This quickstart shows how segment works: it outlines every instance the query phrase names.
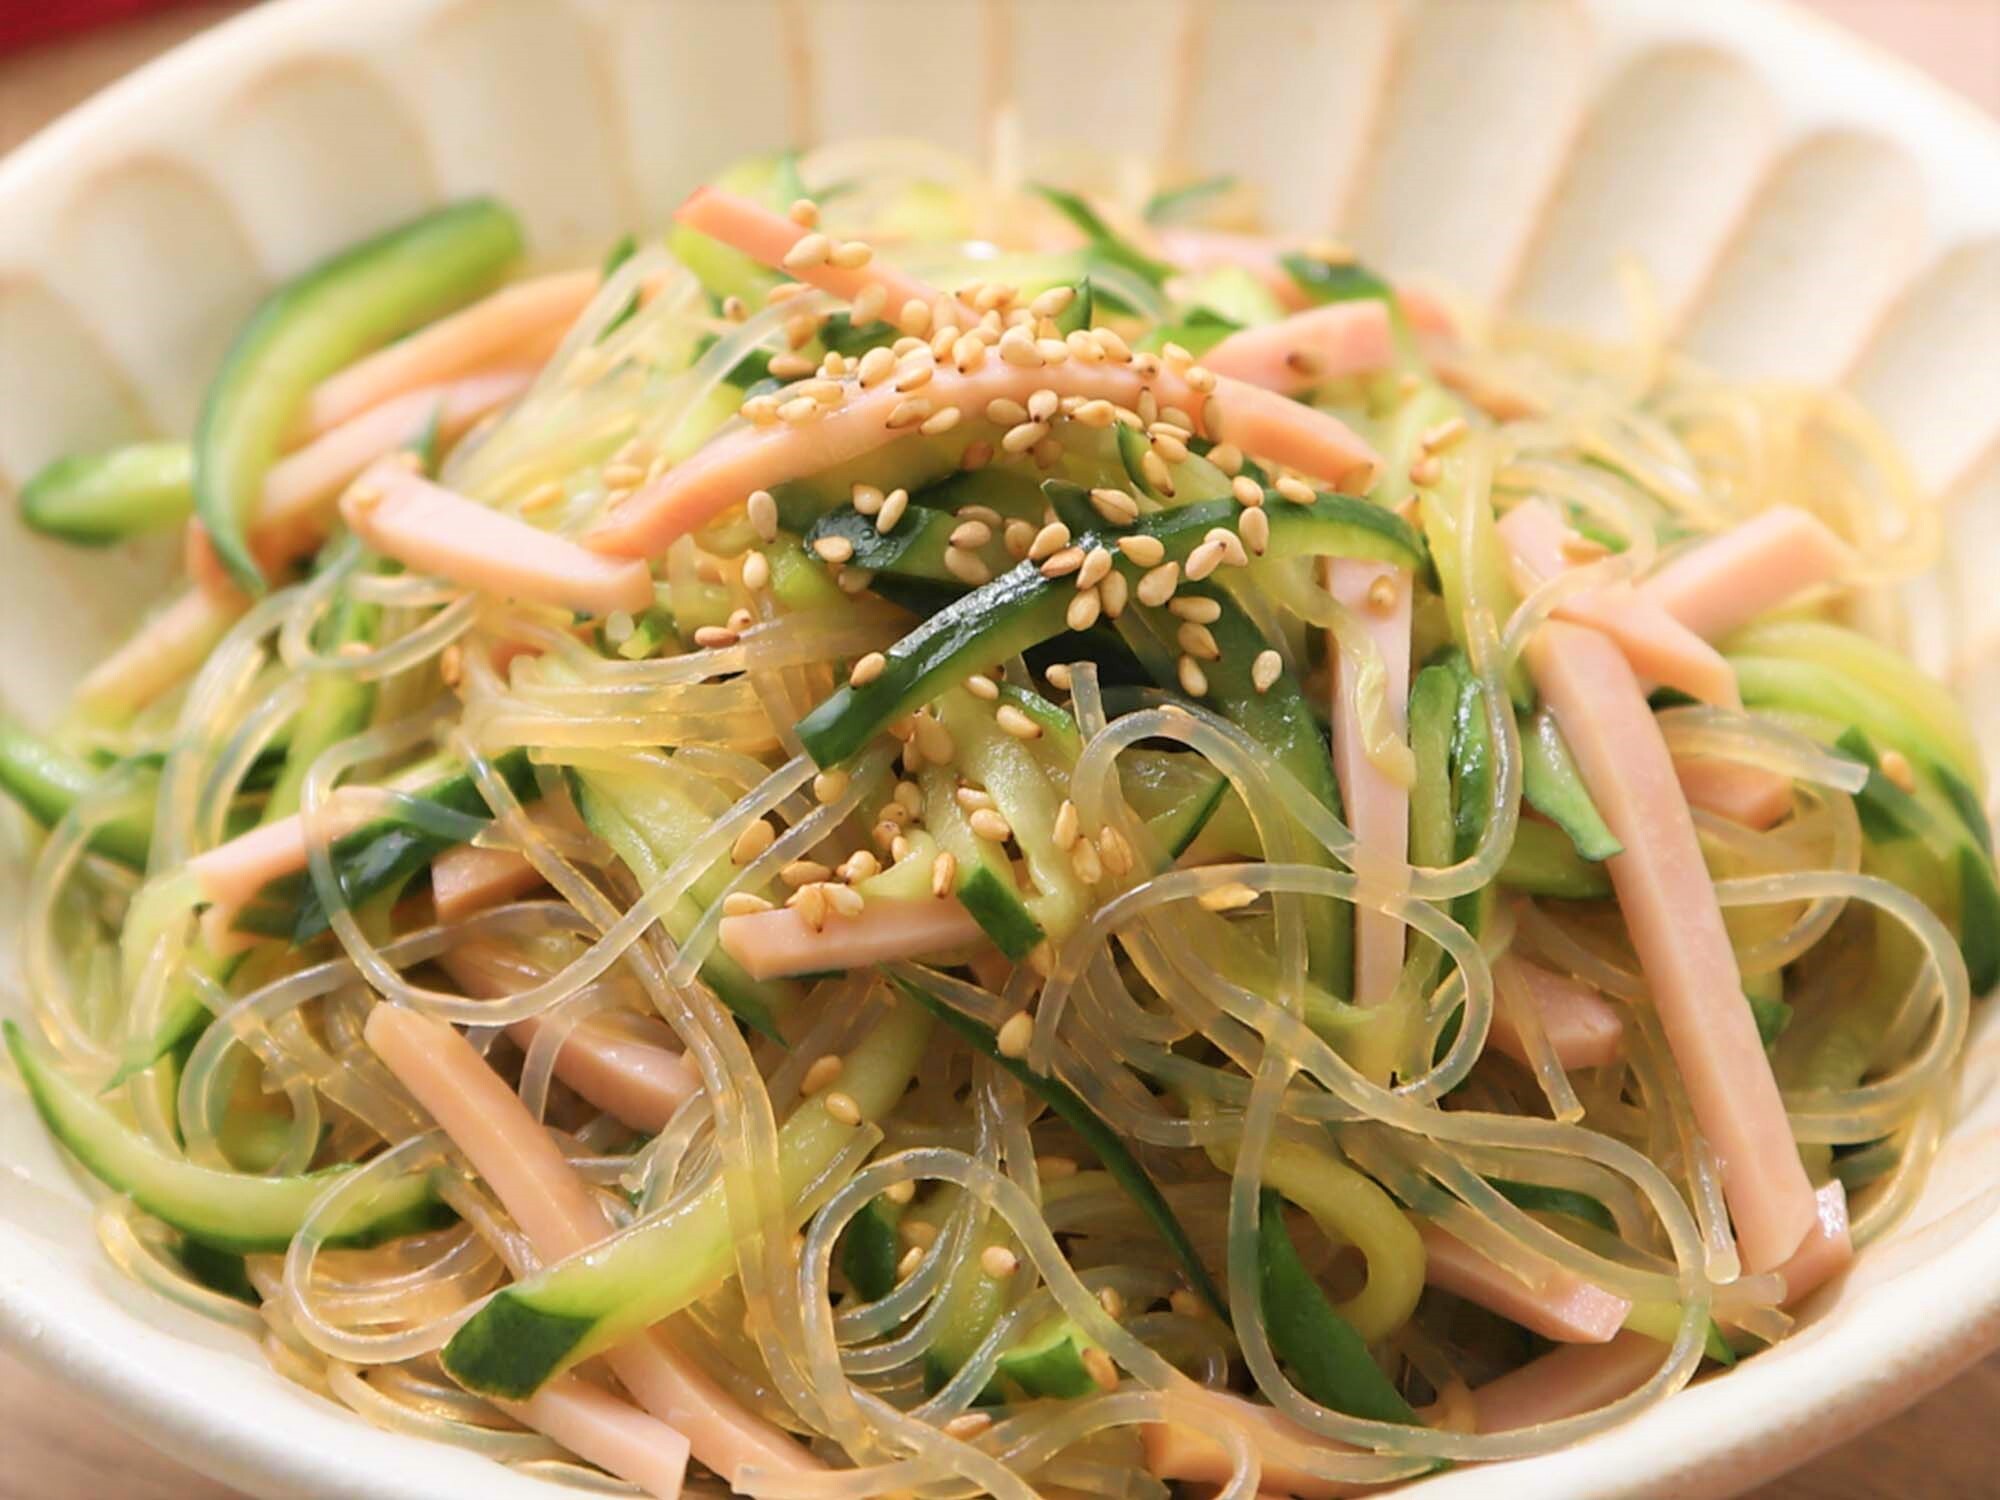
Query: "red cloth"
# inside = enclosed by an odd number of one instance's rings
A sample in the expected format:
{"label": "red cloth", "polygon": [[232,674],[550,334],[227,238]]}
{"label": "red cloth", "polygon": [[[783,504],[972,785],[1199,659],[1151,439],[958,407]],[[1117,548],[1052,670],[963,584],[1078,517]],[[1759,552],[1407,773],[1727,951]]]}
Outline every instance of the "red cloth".
{"label": "red cloth", "polygon": [[186,0],[0,0],[0,52],[11,51],[65,34],[113,22],[124,21],[180,4]]}

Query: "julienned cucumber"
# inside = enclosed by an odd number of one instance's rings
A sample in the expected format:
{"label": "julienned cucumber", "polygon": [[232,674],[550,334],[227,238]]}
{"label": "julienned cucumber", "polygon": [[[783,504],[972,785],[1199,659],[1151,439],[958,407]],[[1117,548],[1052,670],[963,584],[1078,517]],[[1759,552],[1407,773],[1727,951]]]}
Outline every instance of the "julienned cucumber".
{"label": "julienned cucumber", "polygon": [[248,524],[267,472],[303,402],[317,382],[361,356],[473,299],[494,285],[522,248],[521,229],[512,213],[493,200],[481,198],[450,205],[342,252],[275,290],[259,305],[232,345],[207,396],[194,436],[194,503],[219,557],[242,586],[260,593],[265,581],[248,545]]}
{"label": "julienned cucumber", "polygon": [[951,855],[956,868],[954,894],[1004,955],[1019,962],[1046,936],[1025,900],[1003,847],[974,833],[968,815],[955,801],[956,778],[947,768],[931,765],[920,772],[919,785],[923,793],[924,825],[941,850]]}
{"label": "julienned cucumber", "polygon": [[136,444],[99,453],[75,454],[52,461],[30,478],[20,493],[20,516],[31,529],[84,546],[105,545],[144,532],[162,529],[186,519],[193,509],[193,457],[188,445],[177,441]]}
{"label": "julienned cucumber", "polygon": [[1505,857],[1498,879],[1501,885],[1530,894],[1573,900],[1602,899],[1611,895],[1610,877],[1601,863],[1587,862],[1578,853],[1566,834],[1552,825],[1523,819],[1517,825],[1515,840]]}
{"label": "julienned cucumber", "polygon": [[[456,1333],[441,1355],[448,1372],[473,1391],[512,1398],[524,1398],[564,1369],[675,1313],[724,1284],[734,1263],[735,1242],[720,1180],[691,1198],[640,1222],[594,1250],[499,1291]],[[933,1025],[925,1007],[907,1002],[894,1007],[846,1057],[839,1090],[853,1100],[865,1121],[877,1120],[897,1106],[922,1057]],[[795,1207],[860,1129],[828,1115],[823,1094],[802,1102],[779,1130],[778,1149],[782,1196]]]}
{"label": "julienned cucumber", "polygon": [[[15,799],[40,826],[52,827],[107,774],[100,769],[46,741],[6,718],[0,718],[0,792]],[[89,843],[94,851],[136,869],[144,870],[150,847],[154,774],[146,771],[144,787],[134,785],[133,806],[96,825]]]}
{"label": "julienned cucumber", "polygon": [[1603,820],[1590,797],[1552,714],[1544,707],[1522,723],[1523,795],[1526,801],[1568,834],[1579,856],[1595,863],[1621,853],[1623,847]]}
{"label": "julienned cucumber", "polygon": [[[65,1075],[11,1020],[3,1022],[7,1047],[49,1132],[89,1171],[114,1190],[126,1194],[143,1210],[205,1246],[238,1253],[283,1251],[302,1226],[311,1207],[347,1168],[336,1168],[306,1175],[266,1177],[215,1170],[169,1155],[118,1119],[104,1104]],[[366,1205],[358,1205],[331,1227],[327,1244],[365,1246],[449,1222],[452,1216],[435,1198],[426,1179],[407,1177],[386,1185]]]}

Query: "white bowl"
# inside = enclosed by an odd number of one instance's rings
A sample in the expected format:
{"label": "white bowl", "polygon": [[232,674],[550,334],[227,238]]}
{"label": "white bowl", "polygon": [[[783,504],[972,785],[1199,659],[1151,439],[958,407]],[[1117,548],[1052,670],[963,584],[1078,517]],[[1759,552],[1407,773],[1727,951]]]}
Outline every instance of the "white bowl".
{"label": "white bowl", "polygon": [[[1620,326],[1613,265],[1628,250],[1651,266],[1667,317],[1693,351],[1732,372],[1847,383],[1892,426],[1955,528],[1939,586],[1920,590],[1918,646],[1973,702],[1990,749],[2000,738],[2000,592],[1986,583],[2000,545],[2000,166],[2000,130],[1896,61],[1767,0],[1229,0],[962,0],[288,0],[251,11],[128,79],[0,163],[0,487],[64,451],[187,426],[219,351],[262,288],[333,248],[450,195],[492,190],[518,208],[543,256],[601,247],[626,227],[660,223],[677,198],[725,159],[803,139],[900,132],[975,152],[1008,91],[1061,138],[1257,179],[1285,227],[1337,231],[1382,265],[1433,274],[1513,310],[1592,330]],[[1900,1408],[2000,1341],[2000,1025],[1989,1010],[1974,1033],[1960,1117],[1922,1202],[1782,1346],[1579,1448],[1501,1469],[1461,1470],[1423,1486],[1427,1497],[1719,1496],[1740,1491]],[[184,1462],[261,1495],[421,1499],[551,1495],[549,1486],[452,1450],[389,1435],[279,1379],[250,1344],[169,1307],[113,1273],[91,1237],[84,1191],[45,1141],[18,1089],[0,1086],[0,1337]],[[165,565],[158,548],[87,555],[22,534],[8,505],[0,522],[0,638],[9,644],[4,694],[20,711],[51,713],[70,682],[138,614]],[[20,874],[0,860],[0,911],[18,907]]]}

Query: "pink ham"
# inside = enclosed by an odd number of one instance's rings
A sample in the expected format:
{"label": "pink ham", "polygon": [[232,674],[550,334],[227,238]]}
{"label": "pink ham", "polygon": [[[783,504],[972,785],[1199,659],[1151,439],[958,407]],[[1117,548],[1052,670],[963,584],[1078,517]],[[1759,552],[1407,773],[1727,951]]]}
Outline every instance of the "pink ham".
{"label": "pink ham", "polygon": [[870,900],[855,917],[829,914],[820,930],[816,931],[791,907],[721,919],[719,937],[722,948],[755,979],[863,968],[899,959],[915,958],[986,942],[984,932],[959,902],[952,899]]}
{"label": "pink ham", "polygon": [[384,460],[371,467],[341,500],[341,510],[349,525],[369,548],[417,569],[490,593],[601,615],[617,611],[638,612],[652,605],[654,594],[649,569],[640,561],[619,562],[425,480],[395,460]]}
{"label": "pink ham", "polygon": [[[1244,270],[1256,278],[1284,307],[1295,311],[1311,305],[1308,295],[1283,267],[1280,256],[1304,248],[1301,242],[1199,227],[1171,227],[1159,229],[1156,239],[1161,255],[1180,269],[1197,274],[1226,267]],[[1454,320],[1440,298],[1418,286],[1401,286],[1395,292],[1398,308],[1415,332],[1425,335],[1449,336],[1455,332]]]}
{"label": "pink ham", "polygon": [[[270,882],[306,870],[308,861],[308,839],[303,814],[294,814],[250,830],[192,858],[187,866],[194,876],[201,899],[211,903],[211,916],[216,914],[220,932],[226,932],[236,912]],[[323,819],[328,839],[337,839],[382,815],[385,803],[373,788],[343,787],[332,791]]]}
{"label": "pink ham", "polygon": [[[585,1017],[571,1028],[554,1060],[553,1073],[592,1105],[646,1134],[657,1134],[700,1086],[699,1078],[680,1054],[632,1037],[607,1018]],[[441,954],[438,963],[468,997],[489,999],[517,994],[541,982],[547,974],[506,957],[506,950],[475,940]],[[509,1024],[508,1037],[526,1052],[545,1023],[538,1017]]]}
{"label": "pink ham", "polygon": [[[802,239],[817,232],[739,195],[714,187],[701,187],[688,197],[675,212],[676,223],[724,242],[766,266],[784,269],[802,281],[851,303],[871,288],[880,287],[884,296],[882,316],[901,327],[903,308],[914,300],[930,311],[945,295],[922,280],[876,258],[859,268],[843,268],[827,261],[801,268],[784,267],[784,259]],[[969,328],[979,315],[964,308],[962,325]],[[922,330],[931,331],[927,320]]]}
{"label": "pink ham", "polygon": [[533,379],[532,369],[510,368],[471,376],[448,384],[432,384],[405,391],[330,428],[274,465],[265,477],[260,502],[251,522],[253,548],[266,571],[310,552],[327,533],[338,494],[376,459],[416,444],[435,414],[439,441],[454,442],[479,420],[519,396]]}
{"label": "pink ham", "polygon": [[[600,1205],[517,1096],[454,1028],[404,1009],[380,1003],[370,1013],[364,1032],[369,1045],[439,1124],[508,1211],[546,1264],[581,1252],[608,1236],[611,1227]],[[794,1475],[823,1467],[789,1436],[741,1406],[705,1371],[653,1330],[611,1350],[604,1358],[629,1393],[658,1418],[686,1435],[695,1457],[728,1480],[750,1464]]]}
{"label": "pink ham", "polygon": [[[1508,954],[1495,961],[1496,969],[1505,964],[1519,975],[1533,1001],[1550,1044],[1565,1070],[1603,1066],[1618,1057],[1623,1043],[1624,1021],[1616,1008],[1588,984]],[[1526,1066],[1532,1066],[1524,1040],[1503,1007],[1496,1007],[1489,1032],[1489,1045]]]}
{"label": "pink ham", "polygon": [[1854,1258],[1844,1184],[1835,1179],[1822,1186],[1815,1195],[1816,1222],[1801,1245],[1778,1270],[1786,1284],[1785,1306],[1794,1305],[1847,1267]]}
{"label": "pink ham", "polygon": [[[1219,1407],[1217,1426],[1225,1415],[1230,1426],[1244,1429],[1263,1459],[1259,1482],[1259,1495],[1285,1495],[1300,1500],[1329,1500],[1368,1493],[1368,1487],[1311,1476],[1276,1456],[1288,1448],[1344,1452],[1354,1451],[1310,1432],[1270,1408],[1233,1395],[1215,1393],[1207,1397]],[[1200,1484],[1222,1485],[1232,1477],[1233,1465],[1227,1449],[1203,1427],[1180,1421],[1146,1424],[1141,1430],[1144,1467],[1154,1478]]]}
{"label": "pink ham", "polygon": [[1605,863],[1701,1132],[1720,1156],[1725,1194],[1747,1269],[1757,1273],[1784,1264],[1817,1221],[1816,1206],[1751,1011],[1744,1001],[1735,958],[1666,745],[1630,664],[1605,635],[1562,622],[1547,622],[1535,633],[1527,654],[1532,673],[1574,754],[1585,785],[1624,851]]}
{"label": "pink ham", "polygon": [[1537,1426],[1593,1410],[1636,1390],[1662,1366],[1666,1350],[1661,1343],[1634,1332],[1621,1332],[1605,1343],[1573,1344],[1550,1352],[1477,1388],[1472,1394],[1480,1433],[1491,1433]]}
{"label": "pink ham", "polygon": [[431,884],[435,911],[440,922],[453,922],[529,893],[543,884],[541,875],[523,855],[516,851],[462,843],[436,855],[431,864]]}
{"label": "pink ham", "polygon": [[1757,830],[1769,829],[1790,813],[1793,803],[1793,784],[1791,778],[1770,770],[1718,758],[1689,756],[1675,759],[1675,773],[1689,806],[1699,808]]}
{"label": "pink ham", "polygon": [[525,1402],[501,1402],[500,1407],[522,1424],[540,1432],[587,1461],[635,1485],[657,1500],[679,1500],[691,1449],[684,1434],[580,1376],[560,1374]]}
{"label": "pink ham", "polygon": [[[1354,867],[1364,874],[1374,868],[1401,866],[1408,858],[1409,792],[1367,755],[1354,682],[1342,657],[1334,682],[1332,752],[1346,816],[1359,844]],[[1398,735],[1405,731],[1411,644],[1412,579],[1407,570],[1368,561],[1335,558],[1325,561],[1325,585],[1337,601],[1352,612],[1383,657],[1387,671],[1386,695],[1390,719]],[[1362,1005],[1381,1004],[1391,998],[1402,968],[1406,931],[1400,919],[1375,909],[1356,909],[1355,998]],[[1338,655],[1338,645],[1329,642],[1329,655]]]}
{"label": "pink ham", "polygon": [[1202,356],[1202,363],[1215,373],[1285,394],[1297,394],[1327,381],[1386,369],[1395,358],[1393,332],[1386,304],[1373,299],[1333,303],[1295,314],[1276,323],[1253,326],[1227,336]]}
{"label": "pink ham", "polygon": [[349,366],[322,381],[308,399],[297,435],[307,442],[370,409],[421,386],[451,381],[503,364],[540,364],[563,329],[573,322],[597,293],[601,280],[596,270],[577,270],[543,276],[511,285]]}
{"label": "pink ham", "polygon": [[1643,597],[1704,638],[1717,640],[1807,588],[1834,580],[1855,563],[1854,554],[1844,541],[1811,514],[1794,507],[1780,505],[1674,556],[1639,587]]}
{"label": "pink ham", "polygon": [[1531,1287],[1487,1256],[1432,1223],[1419,1223],[1426,1254],[1426,1279],[1428,1284],[1483,1307],[1548,1338],[1565,1343],[1605,1343],[1617,1334],[1631,1310],[1631,1302],[1564,1271],[1551,1267],[1541,1288]]}
{"label": "pink ham", "polygon": [[[1617,583],[1570,596],[1555,609],[1555,617],[1598,629],[1617,643],[1637,672],[1708,703],[1741,706],[1733,671],[1719,652],[1668,614],[1664,607],[1641,596],[1629,583]],[[1508,549],[1514,584],[1526,594],[1577,564],[1570,545],[1576,538],[1552,507],[1532,499],[1515,506],[1499,521],[1499,531]]]}
{"label": "pink ham", "polygon": [[164,610],[152,617],[110,656],[93,668],[75,688],[77,708],[89,718],[123,717],[139,711],[193,675],[249,603],[237,590],[219,593],[196,587],[181,595]]}
{"label": "pink ham", "polygon": [[586,536],[588,545],[604,553],[634,558],[651,556],[759,490],[820,473],[864,456],[916,431],[914,424],[891,428],[889,416],[914,395],[937,411],[949,406],[977,414],[1002,397],[1024,405],[1037,390],[1134,407],[1149,388],[1160,406],[1185,410],[1200,435],[1335,484],[1364,485],[1356,476],[1379,466],[1373,448],[1336,418],[1270,391],[1217,377],[1213,394],[1204,394],[1164,364],[1146,380],[1128,364],[1016,366],[993,356],[970,375],[945,367],[917,393],[899,392],[891,381],[863,390],[850,382],[845,403],[808,423],[763,429],[745,424],[725,431],[682,462],[617,505]]}

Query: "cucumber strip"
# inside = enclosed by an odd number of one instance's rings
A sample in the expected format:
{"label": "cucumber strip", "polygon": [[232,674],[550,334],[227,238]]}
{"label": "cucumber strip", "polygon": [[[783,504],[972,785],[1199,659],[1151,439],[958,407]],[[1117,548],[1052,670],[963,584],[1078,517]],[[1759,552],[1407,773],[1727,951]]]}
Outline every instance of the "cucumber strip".
{"label": "cucumber strip", "polygon": [[1197,756],[1133,749],[1120,756],[1121,789],[1127,801],[1172,862],[1191,847],[1234,791],[1228,779]]}
{"label": "cucumber strip", "polygon": [[992,1247],[1013,1248],[1014,1240],[999,1217],[988,1214],[968,1242],[963,1256],[949,1272],[942,1292],[936,1335],[923,1357],[926,1391],[938,1391],[971,1358],[1009,1306],[1013,1288],[1013,1278],[988,1275],[982,1263],[983,1252]]}
{"label": "cucumber strip", "polygon": [[838,1250],[839,1264],[851,1287],[862,1300],[870,1303],[888,1295],[896,1286],[898,1265],[903,1252],[897,1234],[902,1212],[886,1198],[878,1197],[864,1205],[842,1232]]}
{"label": "cucumber strip", "polygon": [[1192,209],[1209,200],[1226,194],[1236,188],[1239,180],[1232,174],[1219,174],[1173,188],[1156,191],[1148,198],[1141,215],[1149,225],[1179,222],[1189,216]]}
{"label": "cucumber strip", "polygon": [[[1452,790],[1456,835],[1453,856],[1456,861],[1470,857],[1484,838],[1490,815],[1493,780],[1493,749],[1486,708],[1486,692],[1463,653],[1453,648],[1442,661],[1459,679],[1459,696],[1452,747]],[[1475,937],[1487,921],[1496,898],[1491,888],[1463,893],[1451,902],[1449,915]]]}
{"label": "cucumber strip", "polygon": [[[849,506],[827,512],[812,523],[803,539],[808,551],[829,537],[846,540],[854,549],[849,565],[867,571],[935,582],[954,588],[965,588],[965,579],[945,565],[950,535],[963,523],[947,511],[912,504],[888,534],[879,532],[873,517],[862,515]],[[990,577],[1015,565],[997,536],[983,547],[965,550],[980,560]]]}
{"label": "cucumber strip", "polygon": [[1017,1387],[1029,1397],[1077,1400],[1099,1389],[1084,1356],[1099,1346],[1072,1319],[1060,1315],[1039,1326],[997,1359],[996,1376],[1009,1387]]}
{"label": "cucumber strip", "polygon": [[[712,811],[692,804],[664,777],[572,768],[568,777],[574,803],[587,826],[611,847],[644,887],[657,883],[687,847],[698,840],[712,821]],[[701,976],[729,1010],[761,1033],[783,1044],[782,1020],[798,999],[798,987],[788,981],[756,981],[717,945],[701,965]],[[686,940],[735,873],[725,855],[694,881],[687,892],[662,916],[662,924],[677,943]]]}
{"label": "cucumber strip", "polygon": [[1370,1420],[1417,1425],[1416,1414],[1370,1354],[1360,1335],[1335,1309],[1300,1260],[1284,1221],[1282,1195],[1268,1188],[1260,1194],[1258,1248],[1261,1302],[1273,1353],[1308,1397],[1328,1408]]}
{"label": "cucumber strip", "polygon": [[1140,251],[1113,230],[1080,195],[1050,185],[1035,183],[1029,188],[1050,203],[1089,239],[1092,253],[1102,260],[1130,271],[1154,287],[1161,287],[1173,272],[1172,267]]}
{"label": "cucumber strip", "polygon": [[1574,900],[1604,899],[1612,895],[1609,877],[1603,866],[1582,860],[1567,836],[1552,825],[1522,819],[1499,874],[1499,884],[1527,894]]}
{"label": "cucumber strip", "polygon": [[[668,228],[665,244],[672,256],[696,275],[704,290],[719,303],[732,295],[753,306],[760,306],[767,290],[786,278],[735,248],[677,222]],[[807,196],[797,174],[795,154],[788,152],[738,162],[716,176],[715,185],[759,201],[783,213],[796,199]]]}
{"label": "cucumber strip", "polygon": [[49,463],[31,477],[20,493],[20,514],[26,527],[79,545],[100,546],[183,522],[194,510],[192,449],[182,442],[140,443],[99,453],[69,455]]}
{"label": "cucumber strip", "polygon": [[1280,257],[1281,266],[1297,287],[1315,304],[1374,299],[1395,306],[1393,288],[1379,274],[1359,262],[1335,262],[1301,252],[1289,252]]}
{"label": "cucumber strip", "polygon": [[1043,929],[1021,892],[1011,864],[1001,845],[977,836],[955,796],[956,777],[949,769],[929,764],[918,775],[924,803],[924,826],[941,850],[951,854],[956,865],[956,897],[1006,957],[1019,962],[1044,939]]}
{"label": "cucumber strip", "polygon": [[1240,330],[1244,325],[1211,307],[1198,305],[1174,322],[1157,324],[1134,346],[1149,351],[1161,350],[1170,342],[1181,346],[1198,359],[1232,333]]}
{"label": "cucumber strip", "polygon": [[[392,815],[335,840],[330,850],[335,878],[350,907],[393,890],[428,865],[433,857],[460,840],[440,835]],[[328,931],[328,915],[308,870],[269,882],[236,916],[235,929],[260,936],[286,938],[300,946]],[[444,810],[470,816],[491,814],[469,771],[441,778],[415,795]],[[527,801],[539,798],[540,788],[524,748],[503,753],[494,763],[517,798]]]}
{"label": "cucumber strip", "polygon": [[[30,1042],[16,1022],[3,1022],[6,1043],[38,1113],[51,1133],[88,1171],[156,1218],[214,1250],[242,1253],[284,1251],[301,1227],[311,1206],[350,1168],[340,1167],[298,1176],[263,1177],[211,1169],[169,1155],[118,1118]],[[426,1180],[405,1177],[385,1187],[372,1201],[349,1211],[325,1241],[328,1245],[365,1246],[450,1222],[453,1216],[436,1200]]]}
{"label": "cucumber strip", "polygon": [[[1418,531],[1394,512],[1369,500],[1322,490],[1313,505],[1296,505],[1268,489],[1264,508],[1270,524],[1270,540],[1263,558],[1279,559],[1303,556],[1326,556],[1377,561],[1417,571],[1428,568],[1427,546]],[[1144,516],[1119,532],[1153,537],[1163,544],[1166,560],[1182,562],[1217,527],[1234,530],[1244,508],[1234,500],[1214,499],[1181,504]],[[1082,487],[1051,479],[1042,485],[1049,502],[1074,530],[1088,517],[1093,531],[1100,525]]]}
{"label": "cucumber strip", "polygon": [[1565,1214],[1596,1226],[1610,1233],[1616,1233],[1616,1224],[1610,1212],[1599,1199],[1578,1191],[1500,1178],[1490,1178],[1491,1185],[1512,1204],[1526,1211]]}
{"label": "cucumber strip", "polygon": [[[562,1370],[674,1314],[727,1283],[734,1264],[735,1240],[720,1179],[699,1193],[632,1226],[586,1254],[572,1257],[495,1293],[456,1333],[441,1353],[444,1367],[469,1390],[511,1398],[525,1398]],[[876,1121],[896,1107],[920,1063],[933,1026],[930,1013],[923,1005],[903,1004],[894,1007],[846,1057],[839,1091],[855,1102],[864,1121]],[[796,1210],[863,1126],[838,1122],[826,1111],[824,1094],[803,1100],[778,1132],[781,1195]]]}
{"label": "cucumber strip", "polygon": [[1004,1055],[991,1028],[949,1006],[935,996],[898,975],[893,977],[897,989],[958,1033],[978,1051],[1010,1073],[1081,1137],[1107,1170],[1149,1218],[1170,1247],[1193,1288],[1226,1323],[1228,1316],[1227,1305],[1174,1211],[1122,1139],[1082,1099],[1061,1082],[1033,1071],[1021,1060]]}
{"label": "cucumber strip", "polygon": [[[929,617],[888,649],[886,669],[861,687],[845,682],[797,725],[802,742],[817,764],[829,768],[851,757],[896,718],[929,700],[945,685],[1057,635],[1066,628],[1065,614],[1076,591],[1069,579],[1045,579],[1036,564],[1024,561],[1007,573],[969,592]],[[1096,545],[1095,537],[1085,537],[1083,545]]]}
{"label": "cucumber strip", "polygon": [[1601,861],[1623,852],[1623,847],[1604,822],[1586,788],[1552,714],[1544,706],[1522,724],[1523,770],[1523,799],[1569,835],[1580,857],[1590,861]]}
{"label": "cucumber strip", "polygon": [[[105,771],[39,737],[8,718],[0,717],[0,792],[12,797],[37,824],[48,829],[61,820],[105,775]],[[89,848],[134,869],[144,870],[149,855],[157,777],[146,773],[135,784],[130,807],[99,824],[90,835]]]}
{"label": "cucumber strip", "polygon": [[438,210],[323,261],[265,297],[232,345],[203,405],[193,444],[195,507],[223,564],[245,589],[260,593],[266,583],[248,544],[248,528],[264,479],[303,401],[317,382],[370,351],[468,302],[494,285],[522,248],[521,230],[513,215],[495,201],[481,197]]}

